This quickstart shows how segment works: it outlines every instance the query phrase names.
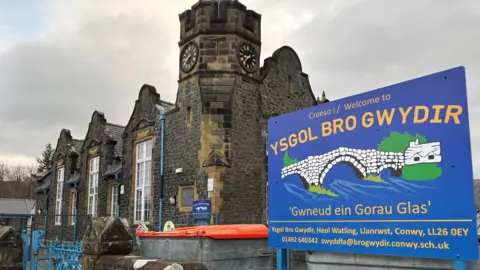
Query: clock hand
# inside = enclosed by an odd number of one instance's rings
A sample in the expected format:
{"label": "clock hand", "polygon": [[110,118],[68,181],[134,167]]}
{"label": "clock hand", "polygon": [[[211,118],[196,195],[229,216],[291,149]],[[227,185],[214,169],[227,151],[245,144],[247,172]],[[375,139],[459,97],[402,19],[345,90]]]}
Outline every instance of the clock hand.
{"label": "clock hand", "polygon": [[246,61],[251,58],[251,55],[250,55],[246,57],[245,57],[243,61],[244,64],[246,64]]}
{"label": "clock hand", "polygon": [[190,54],[189,56],[183,59],[183,63],[185,63],[190,60],[191,56]]}

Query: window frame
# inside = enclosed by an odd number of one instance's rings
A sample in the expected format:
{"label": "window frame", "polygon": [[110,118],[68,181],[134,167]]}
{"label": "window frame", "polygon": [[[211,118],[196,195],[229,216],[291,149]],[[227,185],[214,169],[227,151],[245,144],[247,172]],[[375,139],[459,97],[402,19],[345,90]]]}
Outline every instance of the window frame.
{"label": "window frame", "polygon": [[57,226],[61,226],[62,222],[61,217],[62,211],[63,193],[64,183],[65,167],[63,166],[57,168],[56,186],[55,211],[55,217],[54,224]]}
{"label": "window frame", "polygon": [[[98,214],[98,193],[99,175],[100,167],[99,169],[100,161],[100,156],[94,156],[89,159],[88,174],[87,197],[87,214],[96,217]],[[92,201],[89,199],[92,198]],[[93,185],[93,190],[92,188]]]}
{"label": "window frame", "polygon": [[71,194],[71,209],[70,209],[72,214],[71,216],[71,220],[70,225],[75,225],[76,221],[77,213],[77,208],[76,206],[78,198],[78,193],[77,191],[73,191]]}
{"label": "window frame", "polygon": [[[134,191],[133,212],[133,223],[136,224],[142,223],[149,224],[152,217],[152,207],[151,198],[152,192],[153,170],[153,139],[149,138],[135,143],[134,161],[134,186],[133,193]],[[138,201],[139,190],[141,198],[139,210],[137,199]],[[148,212],[147,216],[145,215],[147,206],[148,204]],[[148,197],[145,195],[148,189]],[[149,172],[149,176],[145,175]],[[143,175],[140,174],[143,170]]]}
{"label": "window frame", "polygon": [[198,200],[197,192],[195,184],[190,185],[178,186],[177,203],[177,207],[178,205],[179,212],[192,212],[193,208],[193,204],[191,205],[184,206],[182,203],[183,199],[183,193],[182,191],[186,189],[192,189],[193,191],[193,201]]}
{"label": "window frame", "polygon": [[112,184],[110,190],[111,194],[110,211],[110,215],[111,217],[115,217],[119,216],[118,214],[119,206],[118,202],[119,190],[119,184]]}

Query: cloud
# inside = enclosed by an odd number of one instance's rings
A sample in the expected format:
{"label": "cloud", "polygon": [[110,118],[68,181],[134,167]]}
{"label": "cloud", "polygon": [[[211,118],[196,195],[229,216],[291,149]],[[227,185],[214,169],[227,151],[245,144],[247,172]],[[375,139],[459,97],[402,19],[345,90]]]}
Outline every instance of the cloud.
{"label": "cloud", "polygon": [[55,144],[62,128],[70,129],[74,137],[83,138],[88,127],[88,123],[94,110],[104,111],[109,121],[120,124],[126,124],[141,86],[145,83],[154,84],[164,99],[174,100],[176,92],[176,68],[178,46],[175,41],[178,37],[178,5],[168,8],[154,1],[143,1],[143,8],[136,8],[142,1],[132,1],[123,5],[106,1],[99,5],[97,1],[73,1],[69,7],[65,1],[52,1],[45,11],[52,15],[46,30],[40,37],[14,45],[0,56],[0,125],[5,128],[0,135],[0,152],[2,156],[11,157],[21,155],[33,157],[39,154],[46,142]]}

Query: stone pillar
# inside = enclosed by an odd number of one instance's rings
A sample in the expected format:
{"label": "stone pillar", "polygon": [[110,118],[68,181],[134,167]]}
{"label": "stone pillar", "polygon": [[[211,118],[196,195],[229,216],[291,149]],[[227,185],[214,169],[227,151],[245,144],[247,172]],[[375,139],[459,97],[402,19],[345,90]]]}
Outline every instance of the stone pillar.
{"label": "stone pillar", "polygon": [[96,265],[101,255],[129,255],[133,249],[134,237],[127,221],[125,218],[113,217],[93,217],[90,222],[84,235],[83,242],[82,269],[87,270],[97,269]]}
{"label": "stone pillar", "polygon": [[8,226],[0,226],[0,270],[22,270],[23,241],[20,233],[16,231],[14,227]]}

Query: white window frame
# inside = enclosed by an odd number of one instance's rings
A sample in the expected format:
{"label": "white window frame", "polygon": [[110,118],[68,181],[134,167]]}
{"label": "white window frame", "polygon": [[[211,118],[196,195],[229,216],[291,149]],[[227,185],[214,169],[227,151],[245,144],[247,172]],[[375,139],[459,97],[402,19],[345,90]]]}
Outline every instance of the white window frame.
{"label": "white window frame", "polygon": [[[151,193],[152,173],[152,147],[153,141],[149,140],[147,141],[141,142],[136,145],[135,157],[135,180],[134,217],[134,225],[142,222],[146,224],[150,223],[151,212],[152,208],[150,200]],[[140,195],[140,198],[137,197]]]}
{"label": "white window frame", "polygon": [[90,158],[89,163],[89,172],[88,193],[88,197],[87,214],[96,217],[98,213],[98,188],[99,172],[99,168],[100,158],[101,157],[98,156]]}
{"label": "white window frame", "polygon": [[71,221],[71,225],[75,225],[76,221],[77,211],[76,207],[77,201],[77,193],[76,191],[72,193],[71,206],[72,217]]}
{"label": "white window frame", "polygon": [[61,167],[57,169],[57,176],[56,197],[55,218],[55,225],[61,225],[62,204],[63,202],[63,192],[65,168]]}
{"label": "white window frame", "polygon": [[117,184],[111,186],[111,216],[113,217],[117,217],[118,215],[119,204],[118,203],[119,189],[119,185]]}

